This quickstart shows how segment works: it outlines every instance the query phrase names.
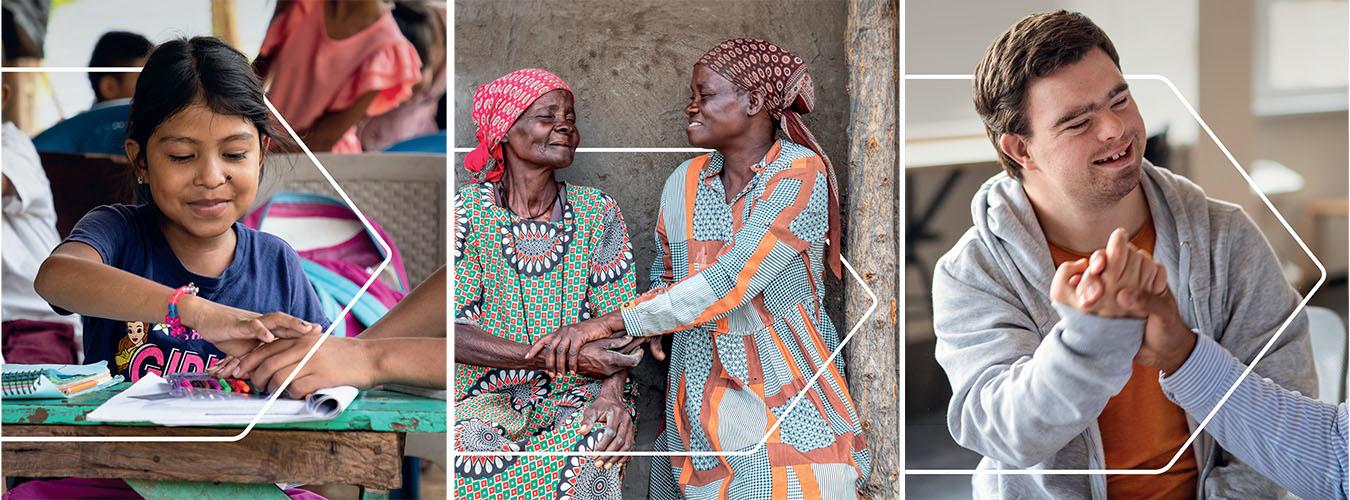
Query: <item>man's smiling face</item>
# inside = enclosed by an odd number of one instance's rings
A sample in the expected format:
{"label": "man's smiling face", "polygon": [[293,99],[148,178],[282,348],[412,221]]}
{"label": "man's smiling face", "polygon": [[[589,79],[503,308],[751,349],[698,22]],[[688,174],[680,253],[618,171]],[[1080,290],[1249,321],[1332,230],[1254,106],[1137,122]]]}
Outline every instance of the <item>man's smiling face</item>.
{"label": "man's smiling face", "polygon": [[1142,119],[1122,74],[1107,53],[1098,48],[1090,51],[1080,60],[1044,77],[1033,80],[1027,88],[1025,99],[1030,135],[1005,134],[999,145],[1024,167],[1024,181],[1028,187],[1069,199],[1075,206],[1107,207],[1120,200],[1139,184],[1145,141],[1145,130]]}

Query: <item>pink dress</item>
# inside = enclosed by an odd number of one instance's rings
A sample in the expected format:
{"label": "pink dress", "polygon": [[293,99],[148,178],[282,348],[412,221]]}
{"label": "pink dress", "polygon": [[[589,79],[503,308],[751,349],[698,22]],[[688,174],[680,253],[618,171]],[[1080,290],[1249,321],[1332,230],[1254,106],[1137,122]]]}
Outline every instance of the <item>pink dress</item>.
{"label": "pink dress", "polygon": [[447,21],[447,10],[444,4],[428,3],[425,7],[434,14],[428,20],[441,34],[440,46],[430,49],[427,54],[429,60],[423,61],[423,70],[431,70],[433,77],[414,88],[412,97],[394,109],[380,116],[367,118],[359,124],[357,134],[365,150],[381,151],[404,140],[437,132],[443,127],[437,120],[438,107],[446,96],[447,81],[445,49],[443,45]]}
{"label": "pink dress", "polygon": [[[365,116],[379,115],[394,108],[411,96],[413,86],[420,80],[421,62],[413,46],[400,32],[391,14],[387,13],[355,35],[339,40],[328,37],[322,0],[299,0],[273,20],[260,50],[260,56],[271,57],[270,70],[272,81],[268,97],[287,122],[297,131],[307,131],[324,114],[350,107],[362,94],[378,91]],[[353,125],[332,148],[334,153],[360,153],[362,149]]]}

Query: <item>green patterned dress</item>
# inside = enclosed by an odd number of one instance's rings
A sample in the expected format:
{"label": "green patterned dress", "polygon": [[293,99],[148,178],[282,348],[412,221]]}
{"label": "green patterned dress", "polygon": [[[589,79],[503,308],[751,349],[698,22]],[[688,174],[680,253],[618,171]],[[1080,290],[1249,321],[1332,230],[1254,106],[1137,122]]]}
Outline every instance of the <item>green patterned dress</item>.
{"label": "green patterned dress", "polygon": [[[632,245],[616,201],[594,188],[561,184],[562,217],[552,222],[522,220],[496,203],[494,183],[482,183],[461,188],[455,199],[455,309],[457,320],[475,322],[490,334],[528,345],[559,327],[618,309],[635,295]],[[529,498],[620,499],[620,468],[606,470],[595,467],[584,453],[600,439],[603,425],[584,435],[579,432],[582,410],[597,397],[601,381],[573,374],[554,378],[544,371],[508,370],[456,363],[454,440],[457,451],[579,451],[572,456],[459,456],[454,463],[459,498]],[[627,400],[631,414],[634,395],[630,383]]]}

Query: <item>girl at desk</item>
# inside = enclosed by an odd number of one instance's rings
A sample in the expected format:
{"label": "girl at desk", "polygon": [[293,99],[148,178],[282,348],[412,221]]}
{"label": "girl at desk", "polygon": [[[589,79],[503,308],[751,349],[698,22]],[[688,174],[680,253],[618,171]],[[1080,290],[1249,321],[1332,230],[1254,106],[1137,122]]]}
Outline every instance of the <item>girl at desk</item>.
{"label": "girl at desk", "polygon": [[[228,354],[239,355],[273,339],[319,333],[327,323],[316,295],[301,270],[298,255],[279,238],[252,230],[236,222],[255,200],[269,143],[287,140],[276,132],[258,80],[243,55],[214,37],[197,37],[166,42],[151,53],[138,80],[131,107],[125,151],[135,171],[142,204],[101,206],[89,212],[43,263],[34,285],[40,295],[61,312],[82,314],[87,362],[105,361],[133,381],[149,373],[203,370]],[[6,500],[24,498],[140,498],[123,480],[72,478],[24,483],[5,496]],[[323,498],[303,490],[286,490],[291,498]]]}
{"label": "girl at desk", "polygon": [[287,140],[277,133],[257,78],[244,55],[214,37],[198,37],[168,41],[152,52],[138,81],[131,107],[125,151],[135,171],[141,205],[104,205],[88,212],[41,266],[34,287],[58,312],[82,314],[87,362],[107,361],[110,368],[133,382],[146,375],[205,370],[228,354],[240,355],[276,338],[321,332],[327,320],[294,251],[279,238],[249,229],[236,222],[255,201],[266,152],[272,142]]}

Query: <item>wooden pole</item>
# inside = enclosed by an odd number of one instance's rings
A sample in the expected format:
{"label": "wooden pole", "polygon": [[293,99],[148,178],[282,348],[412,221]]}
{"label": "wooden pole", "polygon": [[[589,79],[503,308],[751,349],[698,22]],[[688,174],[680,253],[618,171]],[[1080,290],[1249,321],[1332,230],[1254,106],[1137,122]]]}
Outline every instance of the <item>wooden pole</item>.
{"label": "wooden pole", "polygon": [[238,47],[236,16],[235,4],[234,0],[211,0],[212,34],[232,47]]}
{"label": "wooden pole", "polygon": [[[849,75],[850,115],[849,134],[850,144],[848,230],[845,255],[878,298],[878,309],[868,318],[847,345],[849,384],[871,453],[872,474],[859,493],[865,498],[899,498],[904,493],[898,455],[903,452],[899,431],[899,339],[897,318],[899,206],[898,177],[898,4],[896,0],[849,0],[845,43]],[[857,324],[872,302],[855,278],[845,278],[845,316],[849,325]]]}

